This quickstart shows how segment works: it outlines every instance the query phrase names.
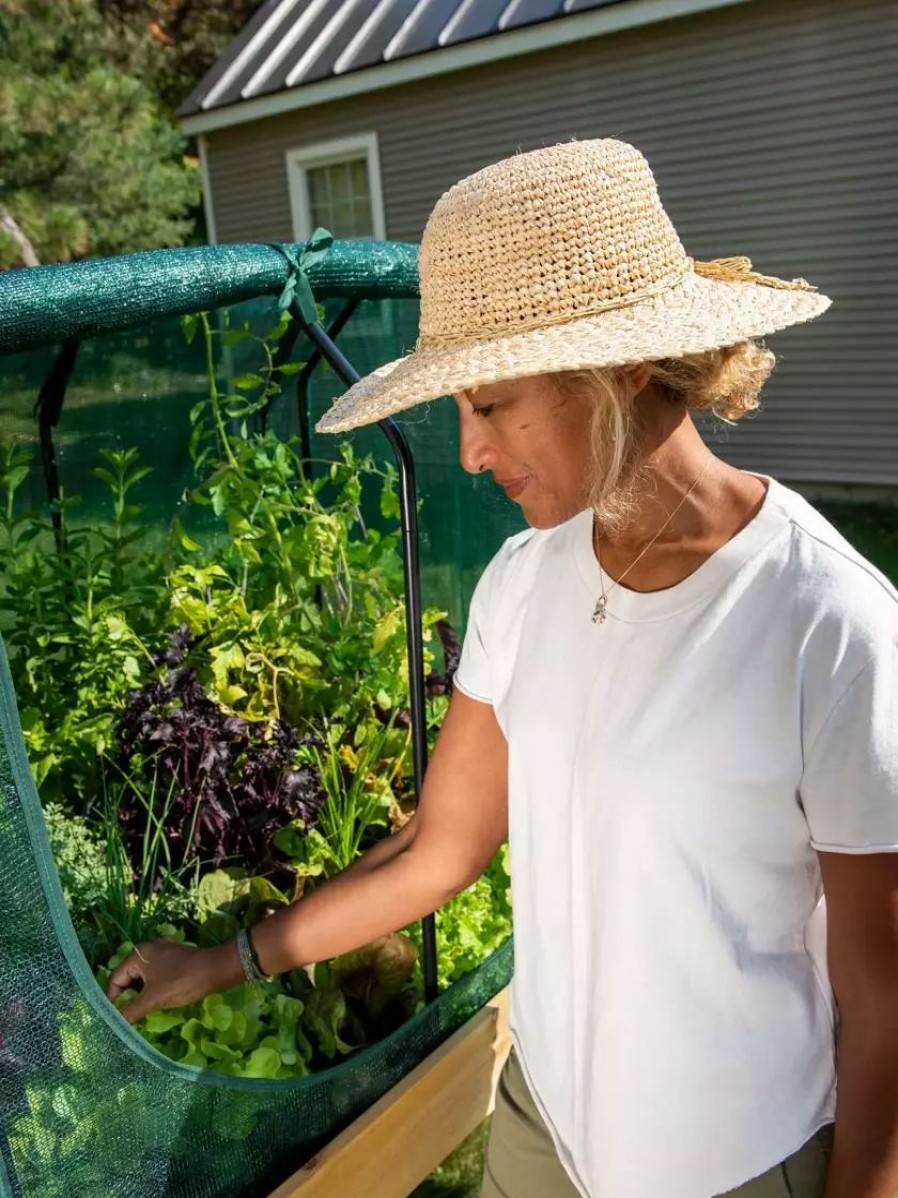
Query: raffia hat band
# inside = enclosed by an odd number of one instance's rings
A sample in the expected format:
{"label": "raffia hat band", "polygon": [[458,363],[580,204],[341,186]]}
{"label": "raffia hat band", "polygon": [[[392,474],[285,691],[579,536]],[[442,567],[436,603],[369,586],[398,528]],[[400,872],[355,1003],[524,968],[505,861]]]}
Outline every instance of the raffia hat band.
{"label": "raffia hat band", "polygon": [[599,314],[626,308],[664,294],[683,283],[691,273],[704,278],[725,282],[752,283],[785,290],[816,292],[817,288],[802,278],[787,280],[754,272],[749,258],[743,255],[706,261],[687,258],[685,268],[638,291],[600,303],[580,308],[566,315],[520,323],[510,329],[506,326],[489,328],[482,325],[476,331],[466,335],[438,334],[420,334],[414,350],[475,343],[489,338],[547,328]]}

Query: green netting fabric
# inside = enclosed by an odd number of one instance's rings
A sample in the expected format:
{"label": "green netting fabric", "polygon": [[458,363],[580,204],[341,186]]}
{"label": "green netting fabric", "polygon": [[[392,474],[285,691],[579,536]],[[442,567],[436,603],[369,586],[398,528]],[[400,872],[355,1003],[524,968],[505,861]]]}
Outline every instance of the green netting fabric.
{"label": "green netting fabric", "polygon": [[[160,316],[171,316],[232,304],[248,298],[280,292],[291,272],[286,258],[270,245],[236,244],[175,249],[6,272],[0,279],[0,354],[134,326]],[[325,257],[308,272],[316,296],[361,299],[416,296],[417,292],[417,247],[408,243],[347,241],[335,242]],[[297,254],[304,248],[301,243],[287,247]]]}
{"label": "green netting fabric", "polygon": [[[151,1049],[109,1004],[93,979],[64,905],[25,748],[5,651],[0,642],[0,1193],[6,1198],[244,1198],[267,1193],[431,1052],[508,981],[513,967],[510,942],[393,1035],[323,1074],[294,1081],[247,1081],[176,1065]],[[53,437],[66,494],[83,493],[82,520],[97,518],[96,486],[90,475],[99,446],[137,444],[156,470],[145,519],[163,523],[185,481],[189,407],[205,385],[197,344],[187,348],[173,316],[266,298],[266,323],[290,271],[285,257],[270,246],[222,246],[139,254],[113,260],[9,272],[0,284],[0,432],[39,447],[33,402],[62,341],[84,342]],[[450,405],[410,413],[404,426],[415,453],[425,505],[421,539],[425,602],[448,607],[459,621],[479,571],[513,526],[497,499],[472,506],[462,500]],[[365,300],[341,336],[340,345],[361,374],[408,350],[416,332],[417,247],[393,243],[337,243],[309,276],[331,319],[346,300]],[[285,394],[271,412],[272,428],[291,435],[303,416],[309,424],[342,386],[332,373],[317,371],[307,394]],[[25,490],[33,506],[47,500],[38,454]],[[376,428],[359,433],[359,448],[386,456],[385,440]],[[312,436],[313,457],[335,453],[336,442]]]}
{"label": "green netting fabric", "polygon": [[[284,256],[269,245],[242,244],[149,252],[109,259],[0,273],[0,437],[28,443],[34,450],[32,468],[20,494],[31,508],[48,503],[34,403],[64,340],[81,342],[61,415],[52,432],[60,479],[66,494],[84,497],[76,519],[85,522],[98,515],[104,490],[92,475],[101,448],[136,447],[155,473],[138,499],[149,506],[144,521],[167,520],[188,478],[189,411],[207,390],[200,339],[187,346],[176,317],[200,310],[232,309],[234,324],[248,318],[259,332],[276,319],[276,301],[290,275]],[[398,421],[412,449],[423,507],[420,519],[422,590],[425,604],[443,607],[460,628],[478,575],[505,537],[523,528],[518,512],[485,477],[466,478],[458,465],[457,419],[452,401],[440,401],[400,414]],[[316,299],[325,306],[327,326],[349,301],[362,301],[337,341],[360,375],[412,349],[418,332],[418,246],[399,242],[337,241],[309,273]],[[332,370],[314,370],[306,394],[286,393],[272,405],[271,426],[282,436],[297,435],[303,408],[312,456],[319,461],[335,456],[340,439],[315,433],[314,424],[344,387]],[[392,458],[385,439],[377,427],[359,429],[348,438],[360,454]],[[308,358],[311,346],[301,337],[294,358]],[[233,371],[256,368],[240,360],[238,346]]]}
{"label": "green netting fabric", "polygon": [[266,1194],[333,1135],[390,1088],[506,983],[513,967],[510,943],[386,1040],[318,1076],[290,1081],[245,1081],[175,1065],[151,1049],[106,1000],[89,971],[67,913],[45,833],[40,805],[27,762],[5,652],[0,644],[0,1117],[5,1178],[0,1175],[4,1198],[245,1198]]}

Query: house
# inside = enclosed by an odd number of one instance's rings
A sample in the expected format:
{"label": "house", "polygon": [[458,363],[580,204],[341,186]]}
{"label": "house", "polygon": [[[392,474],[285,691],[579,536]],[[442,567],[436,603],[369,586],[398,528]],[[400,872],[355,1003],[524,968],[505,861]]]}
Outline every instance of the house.
{"label": "house", "polygon": [[898,157],[898,6],[891,0],[450,0],[268,0],[182,106],[183,128],[199,136],[210,236],[221,241],[304,239],[317,223],[344,237],[416,240],[437,197],[462,176],[509,154],[574,137],[619,136],[642,148],[654,168],[664,202],[689,252],[700,259],[747,253],[759,271],[808,278],[835,299],[831,311],[814,323],[780,334],[771,342],[780,359],[761,412],[734,429],[713,434],[715,449],[734,464],[770,474],[815,496],[898,497],[898,195],[895,188]]}

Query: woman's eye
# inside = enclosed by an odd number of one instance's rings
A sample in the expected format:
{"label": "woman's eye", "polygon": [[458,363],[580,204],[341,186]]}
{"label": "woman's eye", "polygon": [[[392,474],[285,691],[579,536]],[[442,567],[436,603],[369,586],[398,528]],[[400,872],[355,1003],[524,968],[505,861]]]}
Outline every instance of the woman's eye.
{"label": "woman's eye", "polygon": [[485,417],[489,416],[494,409],[494,405],[483,405],[482,407],[473,407],[473,412],[476,416]]}

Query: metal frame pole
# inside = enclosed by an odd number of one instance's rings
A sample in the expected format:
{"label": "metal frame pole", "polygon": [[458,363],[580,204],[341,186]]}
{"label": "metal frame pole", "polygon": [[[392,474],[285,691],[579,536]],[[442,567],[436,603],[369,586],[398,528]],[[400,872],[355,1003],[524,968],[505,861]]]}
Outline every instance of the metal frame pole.
{"label": "metal frame pole", "polygon": [[[75,367],[81,344],[80,340],[72,339],[63,343],[41,387],[33,412],[38,418],[43,467],[49,502],[58,502],[61,496],[57,457],[53,437],[53,430],[58,425],[70,379]],[[51,511],[57,550],[60,555],[65,551],[63,513]]]}
{"label": "metal frame pole", "polygon": [[[377,423],[389,441],[397,462],[399,481],[399,496],[403,551],[407,644],[409,663],[410,703],[415,787],[420,799],[427,762],[426,718],[418,526],[414,461],[407,441],[394,419],[388,418]],[[350,387],[361,377],[321,326],[307,323],[295,302],[290,309],[295,320],[344,382]],[[433,913],[422,919],[423,961],[426,1002],[432,1001],[438,994],[435,923]]]}
{"label": "metal frame pole", "polygon": [[[304,470],[308,478],[312,478],[311,459],[311,433],[308,414],[308,385],[316,367],[322,359],[322,351],[316,346],[297,377],[296,392],[297,415]],[[359,306],[360,301],[354,300],[347,303],[340,311],[327,330],[328,336],[333,342]]]}

